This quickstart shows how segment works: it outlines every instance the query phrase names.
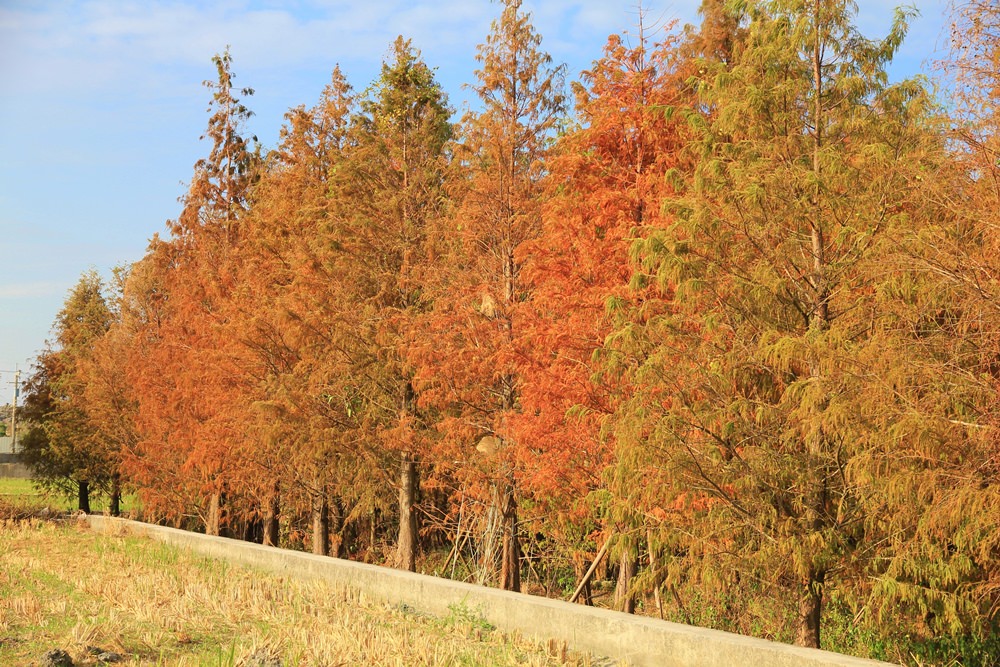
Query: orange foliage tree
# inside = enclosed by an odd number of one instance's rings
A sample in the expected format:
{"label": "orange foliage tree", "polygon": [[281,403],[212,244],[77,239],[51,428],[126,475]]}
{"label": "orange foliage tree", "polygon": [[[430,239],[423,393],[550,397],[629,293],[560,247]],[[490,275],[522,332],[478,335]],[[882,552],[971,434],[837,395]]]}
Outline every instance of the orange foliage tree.
{"label": "orange foliage tree", "polygon": [[434,311],[425,321],[425,336],[414,345],[413,356],[423,403],[445,409],[446,416],[439,422],[447,441],[460,448],[457,457],[479,456],[470,451],[478,440],[485,460],[465,470],[485,473],[473,482],[479,500],[486,503],[479,540],[484,578],[499,570],[499,585],[512,591],[520,588],[515,434],[510,420],[520,408],[516,349],[515,310],[527,294],[517,247],[540,234],[542,163],[563,110],[562,69],[553,69],[519,0],[507,0],[485,43],[479,46],[477,80],[472,87],[483,106],[482,111],[465,115],[461,125],[461,144],[456,147],[456,158],[465,170],[456,185],[456,211],[434,235],[440,246],[440,263],[430,280],[434,294]]}
{"label": "orange foliage tree", "polygon": [[353,93],[339,68],[335,68],[316,105],[308,109],[301,105],[288,112],[278,148],[270,154],[253,196],[253,208],[244,223],[246,238],[240,249],[240,290],[235,299],[241,306],[242,337],[257,360],[259,392],[251,417],[261,444],[253,458],[270,479],[265,537],[276,540],[278,511],[288,517],[290,534],[299,534],[292,517],[304,514],[311,517],[312,551],[319,554],[339,553],[340,539],[331,542],[331,530],[340,531],[340,499],[332,492],[347,451],[340,436],[351,419],[342,402],[335,399],[349,365],[342,352],[343,325],[338,324],[348,300],[344,291],[347,276],[321,260],[330,245],[331,203],[328,194],[330,173],[344,156],[350,114],[354,107]]}
{"label": "orange foliage tree", "polygon": [[258,159],[239,132],[251,113],[233,94],[231,58],[228,52],[214,58],[218,79],[205,85],[213,92],[207,136],[213,143],[208,157],[198,161],[180,218],[169,225],[171,240],[154,239],[134,275],[139,284],[134,292],[156,303],[156,319],[142,321],[141,342],[132,358],[130,378],[137,392],[141,436],[129,465],[145,486],[148,503],[178,517],[190,511],[201,517],[209,534],[220,534],[225,528],[224,507],[229,469],[244,460],[233,452],[247,446],[243,412],[247,404],[248,376],[244,371],[246,350],[227,333],[226,303],[236,280],[232,249],[239,243],[243,218]]}
{"label": "orange foliage tree", "polygon": [[[603,486],[605,470],[612,461],[613,443],[608,443],[605,424],[627,386],[608,360],[605,339],[613,331],[614,315],[642,295],[627,289],[633,268],[628,253],[637,228],[662,226],[659,201],[670,192],[665,175],[678,165],[682,134],[677,121],[682,115],[668,110],[691,103],[678,64],[676,39],[668,36],[660,43],[650,44],[641,25],[636,45],[630,46],[618,35],[610,37],[603,55],[575,86],[578,127],[562,136],[548,163],[547,191],[540,236],[518,247],[532,295],[518,310],[522,411],[513,419],[523,468],[522,487],[567,513],[573,524],[587,519],[589,494]],[[622,531],[621,571],[628,579],[638,556],[634,534]],[[632,596],[621,594],[620,607],[631,611]]]}

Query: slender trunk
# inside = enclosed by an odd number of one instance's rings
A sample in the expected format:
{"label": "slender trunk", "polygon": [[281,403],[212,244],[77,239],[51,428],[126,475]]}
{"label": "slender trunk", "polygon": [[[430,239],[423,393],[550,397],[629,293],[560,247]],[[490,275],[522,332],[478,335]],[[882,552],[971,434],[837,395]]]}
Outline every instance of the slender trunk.
{"label": "slender trunk", "polygon": [[647,528],[646,535],[647,545],[649,557],[649,568],[652,573],[654,600],[660,618],[663,619],[664,615],[663,603],[660,589],[662,585],[664,576],[659,570],[658,561],[654,552],[654,543],[652,530]]}
{"label": "slender trunk", "polygon": [[593,597],[590,572],[587,572],[585,577],[581,567],[576,566],[575,571],[576,577],[579,582],[578,588],[571,599],[571,601],[577,601],[587,606],[593,606]]}
{"label": "slender trunk", "polygon": [[344,550],[345,540],[344,536],[345,522],[345,517],[343,505],[339,496],[334,496],[329,503],[330,543],[329,555],[338,558],[342,557]]}
{"label": "slender trunk", "polygon": [[223,495],[220,491],[211,495],[209,501],[208,516],[206,526],[206,535],[221,536]]}
{"label": "slender trunk", "polygon": [[121,484],[119,475],[116,474],[112,476],[112,483],[109,506],[109,512],[111,516],[118,517],[121,513]]}
{"label": "slender trunk", "polygon": [[813,68],[814,101],[813,118],[814,127],[813,144],[813,167],[815,183],[811,237],[813,264],[813,274],[812,278],[814,293],[813,311],[810,323],[812,327],[826,329],[829,323],[829,288],[826,281],[824,223],[822,202],[821,155],[824,140],[823,131],[824,120],[823,109],[822,51],[822,38],[820,29],[821,9],[821,0],[815,0],[813,17],[814,23]]}
{"label": "slender trunk", "polygon": [[595,557],[594,560],[583,577],[576,590],[568,602],[575,602],[585,590],[590,594],[590,581],[607,552],[610,545],[610,534]]}
{"label": "slender trunk", "polygon": [[491,489],[491,498],[479,536],[479,565],[476,580],[480,585],[493,585],[495,580],[498,586],[503,582],[497,579],[498,567],[502,559],[500,552],[503,530],[503,508],[501,504],[500,491],[495,484]]}
{"label": "slender trunk", "polygon": [[799,601],[796,637],[795,644],[802,647],[821,648],[820,626],[825,572],[819,571],[810,573],[809,581],[802,590]]}
{"label": "slender trunk", "polygon": [[[397,541],[396,568],[411,571],[416,571],[416,558],[418,550],[419,530],[416,506],[419,489],[419,476],[416,462],[411,452],[405,452],[401,454],[400,467],[400,485],[398,499],[399,520]],[[407,425],[416,414],[416,397],[411,379],[404,382],[399,416],[401,425]],[[408,428],[413,428],[413,424],[409,423]]]}
{"label": "slender trunk", "polygon": [[[822,75],[823,41],[821,29],[821,0],[814,0],[813,7],[814,34],[812,59],[813,63],[814,106],[813,165],[815,184],[811,237],[813,268],[814,303],[809,325],[815,332],[829,329],[830,319],[829,304],[830,292],[825,271],[825,251],[824,218],[822,202],[822,171],[821,153],[824,141],[823,80]],[[820,649],[820,624],[825,571],[810,568],[809,575],[799,598],[795,645]],[[810,487],[809,510],[812,514],[811,530],[818,533],[824,529],[827,499],[827,475],[821,463],[824,446],[823,436],[821,435],[807,443],[807,483]],[[821,378],[821,369],[813,362],[810,372],[813,379]],[[821,411],[827,409],[824,401]]]}
{"label": "slender trunk", "polygon": [[368,553],[370,554],[370,558],[374,563],[376,556],[376,541],[378,537],[378,525],[381,513],[377,507],[372,509],[369,520],[369,536]]}
{"label": "slender trunk", "polygon": [[280,486],[278,482],[275,482],[267,502],[264,519],[263,544],[270,546],[278,546],[280,537],[280,525],[279,521],[280,511]]}
{"label": "slender trunk", "polygon": [[501,572],[502,589],[518,592],[520,591],[520,559],[521,553],[518,532],[518,525],[517,506],[512,484],[505,493],[503,516],[503,534]]}
{"label": "slender trunk", "polygon": [[91,513],[89,498],[89,481],[78,481],[78,510],[88,514]]}
{"label": "slender trunk", "polygon": [[632,548],[626,548],[622,553],[620,558],[619,569],[615,592],[614,609],[631,614],[635,612],[636,602],[632,584],[638,570],[638,559]]}
{"label": "slender trunk", "polygon": [[401,459],[399,501],[399,531],[398,535],[396,564],[399,569],[408,570],[412,572],[416,570],[416,559],[418,547],[418,528],[416,508],[417,493],[419,482],[416,463],[410,454],[404,454]]}
{"label": "slender trunk", "polygon": [[329,555],[329,508],[324,485],[321,491],[313,496],[312,504],[313,533],[312,538],[312,553],[319,555]]}
{"label": "slender trunk", "polygon": [[230,514],[228,496],[225,490],[219,493],[218,514],[218,535],[221,537],[230,537],[232,534],[230,522]]}

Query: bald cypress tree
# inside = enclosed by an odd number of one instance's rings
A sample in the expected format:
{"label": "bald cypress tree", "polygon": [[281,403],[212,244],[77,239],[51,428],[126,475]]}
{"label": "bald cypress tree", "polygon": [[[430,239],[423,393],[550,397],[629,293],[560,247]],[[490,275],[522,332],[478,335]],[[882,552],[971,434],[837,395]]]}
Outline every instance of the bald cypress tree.
{"label": "bald cypress tree", "polygon": [[108,486],[117,471],[117,460],[107,443],[108,435],[91,416],[87,398],[88,368],[92,360],[95,345],[111,327],[115,318],[105,296],[103,282],[94,270],[84,274],[70,292],[54,323],[54,339],[36,361],[35,370],[28,381],[23,418],[29,426],[21,444],[21,459],[32,469],[35,479],[50,487],[64,491],[75,490],[79,509],[89,514],[91,491]]}
{"label": "bald cypress tree", "polygon": [[[941,120],[932,162],[907,182],[917,198],[911,210],[915,223],[899,237],[899,258],[879,295],[884,353],[867,358],[870,373],[883,379],[873,392],[870,418],[892,445],[871,453],[872,480],[879,493],[872,498],[871,514],[879,516],[885,549],[876,580],[872,617],[884,622],[901,614],[911,618],[904,629],[915,639],[944,647],[964,664],[995,663],[997,649],[984,639],[995,636],[1000,595],[1000,534],[994,520],[1000,506],[1000,487],[997,483],[998,381],[1000,374],[1000,260],[1000,161],[1000,5],[974,0],[952,3],[952,52],[942,66],[955,84],[950,117]],[[904,351],[906,363],[899,363],[899,351]]]}
{"label": "bald cypress tree", "polygon": [[297,510],[312,514],[313,552],[325,555],[340,542],[331,539],[331,531],[340,529],[330,518],[330,498],[342,472],[340,443],[329,431],[340,416],[330,403],[317,398],[331,378],[345,373],[338,354],[336,314],[343,305],[335,290],[342,278],[321,262],[329,240],[324,234],[334,207],[328,195],[331,174],[343,158],[355,96],[339,67],[335,67],[315,106],[300,105],[287,111],[278,148],[269,154],[266,168],[255,186],[251,211],[242,224],[245,238],[238,248],[241,297],[234,305],[234,335],[248,340],[260,373],[255,426],[261,440],[251,455],[263,469],[272,471],[264,492],[265,541],[277,543],[279,513],[292,518]]}
{"label": "bald cypress tree", "polygon": [[359,440],[372,449],[376,457],[396,457],[399,466],[396,480],[398,523],[396,566],[415,571],[419,542],[418,528],[419,470],[424,426],[418,413],[411,368],[405,357],[405,342],[413,337],[414,318],[429,309],[428,293],[421,288],[421,273],[426,261],[428,224],[438,216],[445,204],[444,177],[447,163],[445,148],[452,135],[447,98],[428,66],[409,40],[399,37],[392,45],[380,75],[359,100],[360,112],[352,118],[349,130],[349,146],[331,182],[332,222],[331,234],[340,247],[328,256],[330,261],[343,265],[351,277],[349,300],[341,304],[352,311],[345,319],[355,343],[351,374],[354,388],[362,399]]}
{"label": "bald cypress tree", "polygon": [[434,308],[424,320],[424,334],[410,352],[418,371],[425,401],[448,415],[439,425],[444,442],[452,442],[459,457],[479,457],[461,470],[481,506],[478,546],[481,581],[497,581],[504,589],[520,590],[520,554],[517,481],[518,449],[509,418],[520,409],[515,352],[515,311],[529,290],[522,276],[523,259],[516,255],[519,245],[540,235],[543,162],[563,112],[562,70],[551,65],[551,57],[540,48],[541,40],[518,0],[505,0],[485,42],[478,47],[476,81],[471,85],[481,108],[463,116],[454,157],[460,172],[449,186],[455,200],[453,214],[434,227],[437,260],[429,286],[434,293]]}
{"label": "bald cypress tree", "polygon": [[[185,473],[183,482],[167,482],[155,491],[172,500],[172,512],[201,514],[208,533],[217,534],[225,530],[225,497],[227,468],[247,461],[233,452],[250,437],[244,425],[245,394],[252,380],[245,371],[246,346],[229,334],[231,309],[226,306],[237,280],[239,265],[234,249],[241,243],[241,224],[247,213],[249,195],[260,164],[245,125],[251,114],[233,88],[232,60],[228,51],[213,57],[217,78],[204,84],[212,92],[205,138],[212,143],[207,156],[197,161],[179,219],[168,222],[169,240],[154,238],[136,276],[153,288],[162,308],[159,319],[144,322],[139,335],[144,342],[143,355],[134,357],[129,376],[137,391],[142,433],[133,462],[137,472],[152,479],[169,479],[181,467]],[[241,94],[253,94],[246,87]]]}
{"label": "bald cypress tree", "polygon": [[696,137],[688,145],[695,166],[692,174],[673,176],[685,192],[665,202],[671,225],[645,231],[636,252],[643,269],[635,276],[637,286],[657,281],[666,299],[658,308],[646,303],[620,332],[619,340],[640,352],[635,372],[638,390],[619,413],[619,434],[629,444],[621,460],[628,470],[661,469],[656,478],[671,489],[658,504],[693,514],[682,548],[667,521],[662,538],[671,552],[685,555],[696,577],[738,587],[753,584],[794,601],[794,642],[819,647],[823,600],[860,580],[859,558],[865,553],[865,477],[852,474],[872,442],[863,436],[865,391],[858,375],[858,355],[870,339],[874,286],[903,219],[893,214],[907,204],[906,178],[919,167],[920,116],[925,94],[911,82],[889,87],[885,68],[905,35],[906,15],[901,13],[885,40],[866,40],[853,25],[854,5],[836,0],[778,0],[749,6],[745,31],[728,58],[706,59],[696,80],[701,108],[688,116]]}

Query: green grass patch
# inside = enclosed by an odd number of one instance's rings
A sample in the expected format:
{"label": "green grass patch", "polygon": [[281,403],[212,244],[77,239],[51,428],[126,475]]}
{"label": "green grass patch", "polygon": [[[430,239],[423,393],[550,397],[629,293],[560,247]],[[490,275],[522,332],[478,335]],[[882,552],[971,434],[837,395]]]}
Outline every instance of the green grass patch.
{"label": "green grass patch", "polygon": [[39,487],[30,479],[12,478],[0,478],[0,500],[8,504],[26,508],[35,508],[40,509],[46,507],[63,511],[70,508],[66,499],[49,493]]}
{"label": "green grass patch", "polygon": [[[76,497],[45,489],[30,479],[0,477],[0,503],[35,511],[46,509],[56,512],[71,512],[77,509],[78,501]],[[92,493],[90,497],[91,513],[104,513],[109,511],[110,501],[106,495],[99,493]],[[125,514],[138,510],[140,505],[135,494],[125,494],[121,500],[121,512]]]}

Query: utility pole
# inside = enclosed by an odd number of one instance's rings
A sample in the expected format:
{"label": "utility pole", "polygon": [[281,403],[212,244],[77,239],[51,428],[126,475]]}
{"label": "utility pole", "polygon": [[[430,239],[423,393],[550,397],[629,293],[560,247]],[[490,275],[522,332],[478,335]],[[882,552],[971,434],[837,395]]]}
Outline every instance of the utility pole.
{"label": "utility pole", "polygon": [[17,453],[17,425],[16,421],[17,403],[19,395],[20,370],[15,367],[15,371],[0,371],[14,374],[14,380],[12,384],[14,385],[11,418],[12,453]]}
{"label": "utility pole", "polygon": [[13,453],[17,454],[17,428],[16,417],[19,392],[20,370],[17,368],[14,372],[14,387],[12,408],[11,417],[12,445],[11,449]]}

